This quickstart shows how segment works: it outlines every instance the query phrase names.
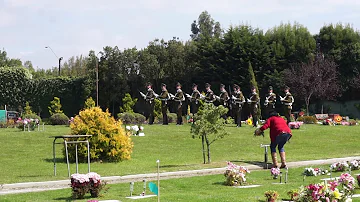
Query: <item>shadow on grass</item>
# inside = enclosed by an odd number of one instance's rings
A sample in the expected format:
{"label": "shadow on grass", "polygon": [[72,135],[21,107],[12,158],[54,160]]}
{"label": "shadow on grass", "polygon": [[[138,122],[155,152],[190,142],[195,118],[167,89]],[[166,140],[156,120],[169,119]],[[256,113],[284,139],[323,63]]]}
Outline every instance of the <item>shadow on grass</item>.
{"label": "shadow on grass", "polygon": [[[57,164],[58,163],[66,163],[66,159],[62,157],[63,158],[57,158],[59,157],[55,158]],[[53,158],[47,158],[43,159],[45,162],[52,163],[54,162]]]}
{"label": "shadow on grass", "polygon": [[[262,167],[264,167],[264,162],[257,161],[253,161],[237,160],[232,160],[229,162],[238,163],[242,163],[254,165]],[[271,169],[271,165],[273,164],[267,163],[269,169],[270,167]]]}
{"label": "shadow on grass", "polygon": [[159,167],[162,168],[178,168],[182,167],[195,166],[199,164],[187,164],[185,165],[163,165]]}
{"label": "shadow on grass", "polygon": [[[56,198],[52,200],[60,201],[64,201],[69,202],[77,200],[71,197],[59,197],[61,198]],[[90,196],[86,196],[82,199],[89,200],[94,199]]]}
{"label": "shadow on grass", "polygon": [[225,186],[225,182],[215,182],[211,185],[216,185],[216,186],[220,185]]}

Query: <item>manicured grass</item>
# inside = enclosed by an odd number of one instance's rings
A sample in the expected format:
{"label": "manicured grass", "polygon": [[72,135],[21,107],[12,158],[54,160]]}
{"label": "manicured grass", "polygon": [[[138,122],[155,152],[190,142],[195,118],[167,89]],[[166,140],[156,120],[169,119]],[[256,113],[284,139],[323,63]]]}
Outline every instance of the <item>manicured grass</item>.
{"label": "manicured grass", "polygon": [[[91,163],[91,170],[103,176],[122,175],[156,172],[156,160],[161,159],[161,172],[180,170],[199,169],[214,167],[224,167],[227,161],[233,161],[239,164],[250,163],[256,161],[263,161],[263,149],[259,145],[269,143],[268,131],[265,137],[253,137],[253,127],[247,126],[237,128],[231,125],[226,128],[231,134],[211,145],[212,162],[209,166],[202,164],[202,151],[200,139],[191,139],[190,125],[179,126],[171,125],[167,126],[157,125],[150,126],[144,125],[146,137],[133,137],[134,148],[131,160],[115,163]],[[62,159],[58,159],[61,163],[57,163],[57,177],[53,176],[52,149],[52,139],[48,136],[70,134],[70,128],[62,126],[46,126],[46,130],[42,132],[22,132],[17,129],[0,129],[0,139],[2,151],[0,155],[0,184],[7,183],[67,179],[67,171],[66,164]],[[335,126],[303,125],[300,130],[293,131],[294,136],[286,147],[288,161],[307,160],[360,155],[358,142],[360,135],[359,126]],[[87,173],[87,163],[80,165],[79,172]],[[62,158],[62,145],[57,145],[57,157]],[[71,172],[75,173],[75,165],[71,164]]]}
{"label": "manicured grass", "polygon": [[[289,180],[287,184],[271,184],[280,181],[272,179],[269,170],[255,171],[247,175],[248,184],[263,185],[256,188],[241,189],[222,185],[225,179],[223,175],[218,175],[197,177],[165,180],[161,180],[161,201],[190,201],[195,202],[199,201],[214,202],[226,202],[241,201],[248,202],[265,200],[264,192],[268,190],[276,190],[280,195],[279,199],[289,199],[287,192],[293,189],[296,189],[303,185],[307,185],[311,183],[320,183],[322,178],[326,178],[329,176],[307,177],[306,178],[304,183],[301,174],[304,168],[289,168]],[[8,202],[17,201],[71,201],[71,189],[62,189],[64,190],[51,191],[36,193],[32,193],[12,195],[0,196],[0,201]],[[96,200],[119,200],[125,202],[129,202],[134,200],[126,199],[125,197],[129,196],[129,183],[124,184],[108,185],[109,190]],[[139,183],[135,183],[134,191],[134,195],[139,195],[142,191],[143,182]],[[143,202],[153,202],[157,201],[157,198],[144,199],[140,200]],[[360,193],[360,190],[357,185],[355,193]],[[354,198],[353,202],[359,202],[360,198]],[[338,176],[342,173],[333,173],[333,176]],[[84,200],[77,200],[80,201],[86,201],[91,199],[87,198]],[[147,194],[151,194],[148,188],[147,189]],[[353,174],[360,173],[358,170],[357,172],[353,172]]]}

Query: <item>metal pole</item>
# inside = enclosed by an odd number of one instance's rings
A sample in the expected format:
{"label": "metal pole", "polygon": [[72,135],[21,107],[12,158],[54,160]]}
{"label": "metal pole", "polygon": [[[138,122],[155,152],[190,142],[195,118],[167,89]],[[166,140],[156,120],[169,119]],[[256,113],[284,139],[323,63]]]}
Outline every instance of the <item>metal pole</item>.
{"label": "metal pole", "polygon": [[99,92],[98,81],[99,83],[98,74],[98,61],[96,57],[96,104],[98,108],[99,104]]}
{"label": "metal pole", "polygon": [[158,202],[160,202],[160,176],[159,171],[160,161],[159,160],[155,161],[157,162],[157,174],[158,188]]}
{"label": "metal pole", "polygon": [[86,142],[87,140],[87,144],[88,156],[88,173],[90,173],[90,153],[89,142],[87,138]]}
{"label": "metal pole", "polygon": [[56,137],[53,142],[53,156],[54,170],[54,176],[56,176],[56,156],[55,149],[55,145]]}
{"label": "metal pole", "polygon": [[78,150],[77,145],[77,143],[75,143],[75,151],[76,165],[76,173],[80,173],[78,171],[78,153],[77,148]]}
{"label": "metal pole", "polygon": [[67,142],[65,139],[64,141],[66,153],[67,166],[68,170],[68,177],[70,177],[70,169],[69,162],[68,151]]}

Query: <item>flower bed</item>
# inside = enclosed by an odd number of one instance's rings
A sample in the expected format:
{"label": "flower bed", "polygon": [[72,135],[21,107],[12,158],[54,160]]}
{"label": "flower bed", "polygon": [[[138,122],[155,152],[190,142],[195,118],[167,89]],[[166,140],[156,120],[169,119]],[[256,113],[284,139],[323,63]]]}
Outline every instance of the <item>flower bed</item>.
{"label": "flower bed", "polygon": [[310,168],[305,168],[303,174],[303,175],[308,176],[314,176],[325,175],[329,173],[329,171],[328,170],[324,170],[320,168],[316,168],[308,167]]}
{"label": "flower bed", "polygon": [[135,136],[145,136],[144,132],[143,134],[144,127],[142,126],[135,125],[133,126],[127,126],[125,127],[127,132],[128,132]]}
{"label": "flower bed", "polygon": [[301,187],[298,193],[290,192],[294,195],[299,196],[299,197],[294,198],[294,201],[319,202],[333,202],[352,201],[349,198],[354,192],[355,179],[351,175],[347,173],[343,173],[338,180],[337,180],[315,184],[311,184],[305,187]]}
{"label": "flower bed", "polygon": [[331,170],[337,172],[335,171],[340,171],[342,172],[348,169],[349,168],[349,164],[346,162],[337,162],[339,163],[335,163],[330,166],[330,168]]}
{"label": "flower bed", "polygon": [[224,175],[226,178],[225,185],[232,186],[241,186],[245,185],[246,181],[246,174],[251,172],[248,169],[242,166],[239,166],[230,162],[227,162],[227,168],[224,174]]}
{"label": "flower bed", "polygon": [[78,174],[78,173],[71,175],[71,181],[72,195],[74,199],[83,199],[85,195],[85,194],[90,193],[92,198],[93,197],[98,197],[100,192],[106,184],[101,181],[101,176],[94,172],[91,172],[87,174]]}

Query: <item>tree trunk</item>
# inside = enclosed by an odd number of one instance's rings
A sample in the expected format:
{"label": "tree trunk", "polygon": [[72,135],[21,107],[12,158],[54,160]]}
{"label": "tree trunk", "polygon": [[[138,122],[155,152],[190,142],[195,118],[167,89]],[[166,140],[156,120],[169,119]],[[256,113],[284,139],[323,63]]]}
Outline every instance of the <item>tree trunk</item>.
{"label": "tree trunk", "polygon": [[209,141],[207,137],[205,137],[206,142],[207,146],[207,152],[208,160],[208,164],[212,163],[211,162],[210,149],[210,145]]}
{"label": "tree trunk", "polygon": [[203,163],[206,164],[205,148],[205,142],[203,134],[202,136],[202,144],[203,158]]}

